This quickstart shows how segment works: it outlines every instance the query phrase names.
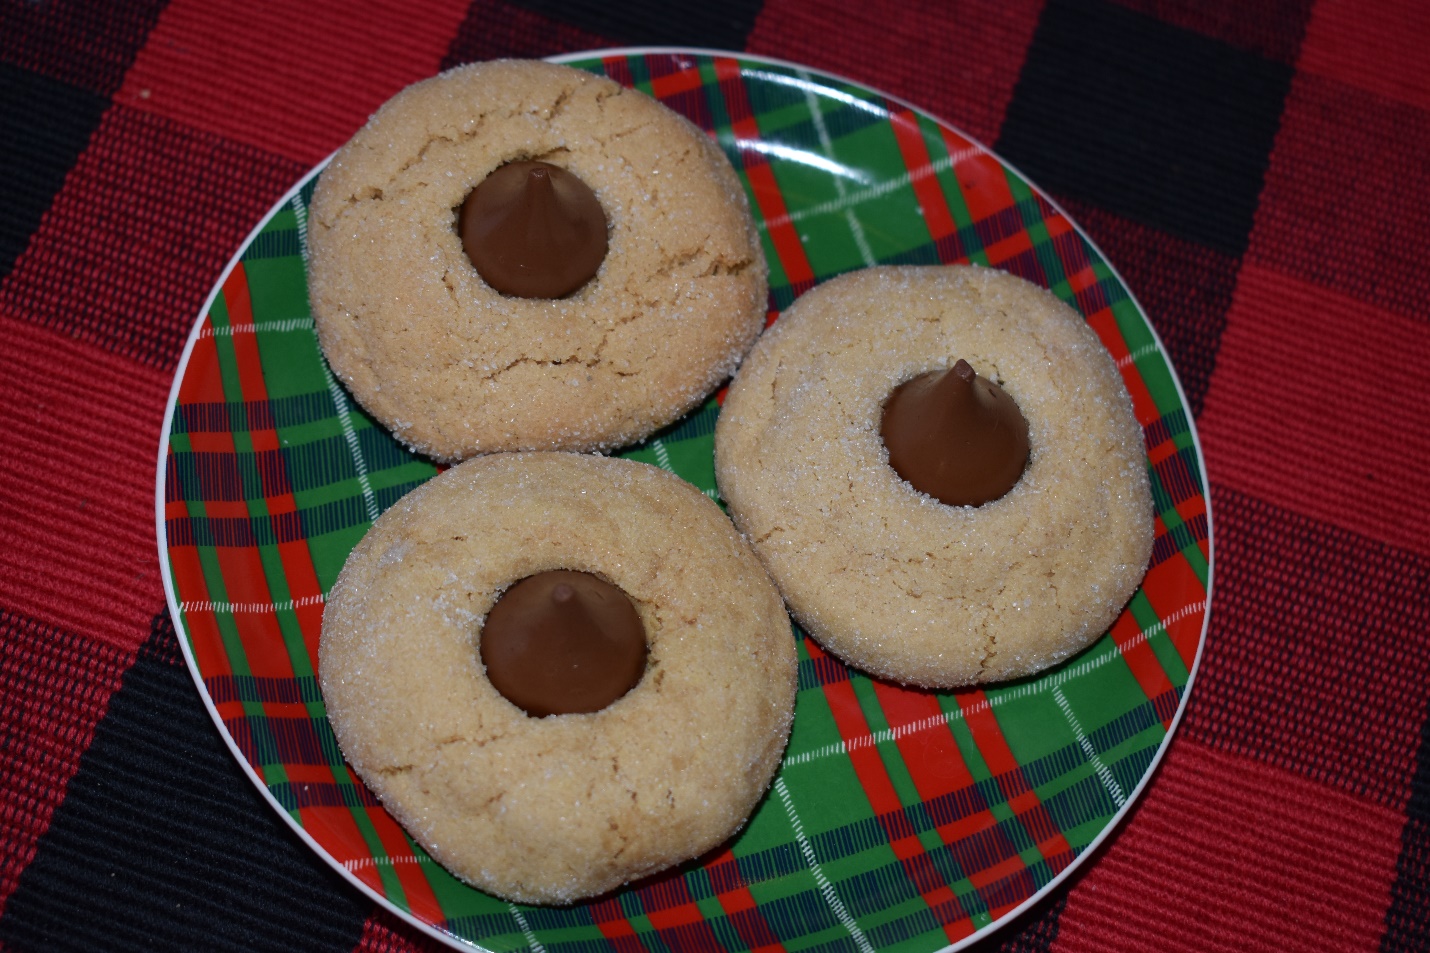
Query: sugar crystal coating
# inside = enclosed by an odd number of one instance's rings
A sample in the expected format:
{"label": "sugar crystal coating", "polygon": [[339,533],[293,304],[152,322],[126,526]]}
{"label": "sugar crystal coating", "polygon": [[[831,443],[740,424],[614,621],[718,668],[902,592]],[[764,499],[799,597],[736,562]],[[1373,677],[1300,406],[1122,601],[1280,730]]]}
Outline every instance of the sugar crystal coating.
{"label": "sugar crystal coating", "polygon": [[[410,834],[453,874],[481,889],[518,902],[567,903],[611,889],[709,850],[738,830],[774,776],[792,723],[797,661],[788,617],[766,572],[715,504],[672,473],[622,459],[564,453],[486,455],[454,467],[408,494],[383,514],[351,554],[328,598],[319,650],[319,680],[334,733],[348,761]],[[501,695],[484,674],[477,648],[481,627],[499,596],[516,581],[559,568],[598,575],[630,596],[648,635],[649,659],[646,675],[624,696],[596,713],[532,718]]]}
{"label": "sugar crystal coating", "polygon": [[[334,158],[319,178],[308,221],[310,300],[324,355],[359,402],[406,444],[439,460],[454,461],[479,453],[519,449],[608,450],[635,441],[694,407],[734,370],[764,324],[767,269],[742,185],[720,148],[684,118],[640,93],[584,71],[537,61],[494,61],[463,66],[405,89],[383,106]],[[475,186],[501,165],[528,159],[570,171],[594,191],[610,224],[608,251],[595,277],[566,298],[512,298],[494,289],[476,272],[457,233],[457,212]]]}
{"label": "sugar crystal coating", "polygon": [[[878,267],[840,276],[805,293],[759,340],[728,393],[716,430],[716,476],[732,516],[769,570],[797,619],[821,644],[850,663],[879,676],[924,687],[946,688],[1013,678],[1042,670],[1086,646],[1110,625],[1140,582],[1150,557],[1153,535],[1152,506],[1141,430],[1114,362],[1083,318],[1047,291],[1004,272],[981,267]],[[897,384],[962,358],[1002,386],[1028,419],[1030,458],[1024,475],[1005,496],[978,507],[946,505],[915,489],[893,471],[878,432],[882,403]]]}

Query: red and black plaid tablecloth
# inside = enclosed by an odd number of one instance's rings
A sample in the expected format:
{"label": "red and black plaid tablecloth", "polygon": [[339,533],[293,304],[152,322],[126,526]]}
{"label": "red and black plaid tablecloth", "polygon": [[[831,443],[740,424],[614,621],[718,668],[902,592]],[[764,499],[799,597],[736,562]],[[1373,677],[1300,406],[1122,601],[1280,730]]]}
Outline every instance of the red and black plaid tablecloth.
{"label": "red and black plaid tablecloth", "polygon": [[271,204],[397,88],[459,62],[644,43],[746,50],[841,74],[908,100],[986,142],[1056,198],[1090,232],[1142,302],[1177,366],[1202,437],[1218,537],[1211,630],[1186,717],[1152,784],[1120,831],[1074,878],[984,946],[1020,950],[1430,948],[1430,509],[1430,8],[1418,2],[1074,0],[845,5],[794,0],[689,5],[548,0],[222,6],[185,0],[125,4],[0,0],[0,888],[0,949],[428,949],[435,943],[373,905],[316,859],[259,797],[222,744],[183,665],[164,600],[154,537],[154,474],[164,409],[184,339],[223,265]]}

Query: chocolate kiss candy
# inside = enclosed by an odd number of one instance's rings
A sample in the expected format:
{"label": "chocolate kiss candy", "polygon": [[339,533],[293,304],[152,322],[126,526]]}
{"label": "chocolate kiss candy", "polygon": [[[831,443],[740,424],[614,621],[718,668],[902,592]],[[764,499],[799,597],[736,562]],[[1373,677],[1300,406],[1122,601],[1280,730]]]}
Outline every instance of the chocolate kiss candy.
{"label": "chocolate kiss candy", "polygon": [[894,471],[917,489],[949,505],[977,506],[1002,497],[1020,480],[1029,456],[1029,426],[1017,405],[997,384],[978,376],[968,363],[960,359],[951,370],[930,372],[911,379],[894,390],[884,407],[880,430]]}
{"label": "chocolate kiss candy", "polygon": [[489,679],[502,695],[533,717],[599,711],[624,695],[640,681],[646,666],[647,647],[644,627],[628,595],[590,573],[565,570],[541,572],[521,580],[504,592],[490,611],[481,631],[479,649]]}
{"label": "chocolate kiss candy", "polygon": [[458,230],[467,255],[483,279],[501,294],[526,298],[561,298],[579,289],[595,275],[607,253],[607,223],[603,209],[592,190],[574,174],[545,162],[521,161],[500,166],[471,191],[461,207]]}

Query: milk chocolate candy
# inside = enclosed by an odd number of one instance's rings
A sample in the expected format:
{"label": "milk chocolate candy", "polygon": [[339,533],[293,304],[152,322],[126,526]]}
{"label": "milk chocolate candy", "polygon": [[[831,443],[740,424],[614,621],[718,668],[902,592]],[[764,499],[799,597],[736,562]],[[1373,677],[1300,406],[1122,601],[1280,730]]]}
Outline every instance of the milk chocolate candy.
{"label": "milk chocolate candy", "polygon": [[880,428],[892,468],[915,488],[949,505],[979,506],[1004,496],[1020,480],[1029,456],[1029,425],[1015,402],[995,383],[978,375],[966,361],[960,359],[951,369],[923,374],[898,386],[885,404]]}
{"label": "milk chocolate candy", "polygon": [[604,211],[592,190],[576,175],[555,165],[536,161],[519,161],[500,166],[467,195],[459,214],[459,231],[465,251],[482,278],[497,291],[513,297],[556,299],[580,290],[597,272],[607,252],[607,223]]}
{"label": "milk chocolate candy", "polygon": [[566,570],[545,571],[521,580],[504,592],[488,614],[480,635],[480,653],[489,680],[503,696],[533,717],[599,711],[626,694],[640,681],[646,667],[647,645],[643,625],[628,595],[593,574]]}

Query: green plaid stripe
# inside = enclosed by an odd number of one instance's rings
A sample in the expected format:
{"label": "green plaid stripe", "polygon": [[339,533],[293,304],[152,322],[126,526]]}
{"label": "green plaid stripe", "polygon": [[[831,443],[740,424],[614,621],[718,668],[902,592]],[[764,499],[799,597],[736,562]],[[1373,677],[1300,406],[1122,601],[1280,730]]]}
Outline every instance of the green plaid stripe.
{"label": "green plaid stripe", "polygon": [[[1155,500],[1164,527],[1155,561],[1168,565],[1166,591],[1140,592],[1129,609],[1168,686],[1147,692],[1111,637],[1043,677],[978,693],[942,694],[916,724],[891,716],[888,701],[908,702],[801,641],[796,725],[777,785],[736,840],[701,866],[665,875],[599,902],[567,908],[514,908],[455,881],[403,837],[398,853],[380,808],[344,766],[326,721],[309,651],[314,606],[376,514],[435,472],[352,405],[322,364],[308,313],[301,251],[311,180],[273,215],[242,255],[252,321],[235,323],[225,293],[211,307],[173,412],[165,478],[166,534],[186,632],[198,658],[214,660],[200,673],[228,731],[281,806],[348,868],[401,909],[411,909],[413,889],[436,901],[438,928],[497,951],[540,945],[549,950],[752,948],[931,950],[983,928],[1046,885],[1095,841],[1149,770],[1190,677],[1183,651],[1154,607],[1200,620],[1208,578],[1204,483],[1191,429],[1170,370],[1141,313],[1104,262],[1029,185],[1005,171],[1006,199],[976,215],[960,186],[957,163],[978,151],[929,118],[910,113],[953,227],[936,235],[929,224],[889,114],[897,108],[867,90],[787,67],[760,62],[722,63],[711,57],[673,54],[576,62],[657,96],[713,133],[739,168],[771,174],[789,218],[764,229],[775,306],[787,306],[799,289],[772,233],[791,227],[816,281],[873,263],[991,262],[1043,284],[1090,317],[1108,314],[1130,356],[1126,370],[1145,388],[1160,415],[1146,426]],[[713,401],[624,454],[672,470],[714,496],[712,449],[717,403]],[[937,737],[967,781],[924,799],[929,766],[908,758],[909,745]],[[271,604],[254,607],[232,593],[253,590],[253,573],[261,576]],[[275,653],[292,674],[275,674]]]}

